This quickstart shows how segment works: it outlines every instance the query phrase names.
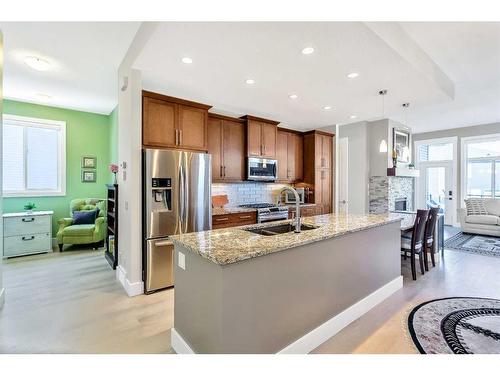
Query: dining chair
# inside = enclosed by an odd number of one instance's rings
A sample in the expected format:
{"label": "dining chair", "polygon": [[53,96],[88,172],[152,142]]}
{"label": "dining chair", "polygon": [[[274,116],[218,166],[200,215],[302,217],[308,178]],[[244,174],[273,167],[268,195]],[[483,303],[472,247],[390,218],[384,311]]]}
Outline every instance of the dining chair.
{"label": "dining chair", "polygon": [[427,251],[429,251],[433,267],[435,267],[434,245],[436,242],[435,238],[436,230],[436,224],[439,212],[440,212],[440,206],[436,207],[430,208],[427,220],[424,237],[425,238],[424,245],[424,256],[425,270],[427,271],[429,270],[428,266],[428,262]]}
{"label": "dining chair", "polygon": [[426,225],[429,212],[428,210],[417,210],[416,216],[412,232],[401,236],[401,249],[404,253],[406,260],[407,253],[410,252],[410,256],[412,275],[413,280],[416,280],[416,254],[418,254],[421,273],[424,274],[424,248],[425,250],[424,237]]}

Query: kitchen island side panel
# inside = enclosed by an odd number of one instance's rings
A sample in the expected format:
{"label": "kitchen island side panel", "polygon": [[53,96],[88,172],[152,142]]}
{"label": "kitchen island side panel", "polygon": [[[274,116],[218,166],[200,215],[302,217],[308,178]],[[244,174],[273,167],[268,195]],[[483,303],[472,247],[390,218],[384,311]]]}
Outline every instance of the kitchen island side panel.
{"label": "kitchen island side panel", "polygon": [[[190,271],[189,288],[183,288],[184,278],[176,280],[175,327],[197,353],[275,353],[401,275],[400,264],[400,222],[395,222],[368,229],[223,266],[217,265],[186,250],[186,268]],[[193,314],[185,308],[196,309],[206,315],[200,318],[203,323],[190,321],[183,316],[178,322],[178,314]],[[211,294],[211,298],[204,296],[188,305],[181,302],[188,298],[193,300],[201,290]],[[209,333],[215,338],[207,338]]]}

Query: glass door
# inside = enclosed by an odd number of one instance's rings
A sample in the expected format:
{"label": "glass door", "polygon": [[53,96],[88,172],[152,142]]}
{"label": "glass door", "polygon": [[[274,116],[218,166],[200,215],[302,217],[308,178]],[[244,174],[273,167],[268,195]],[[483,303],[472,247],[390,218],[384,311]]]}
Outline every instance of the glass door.
{"label": "glass door", "polygon": [[452,167],[450,162],[442,162],[440,163],[433,163],[433,165],[426,165],[422,167],[422,172],[423,176],[420,180],[422,185],[419,190],[421,195],[420,200],[421,202],[425,202],[425,207],[439,206],[442,210],[445,216],[445,225],[453,225],[455,212],[455,202],[452,187]]}

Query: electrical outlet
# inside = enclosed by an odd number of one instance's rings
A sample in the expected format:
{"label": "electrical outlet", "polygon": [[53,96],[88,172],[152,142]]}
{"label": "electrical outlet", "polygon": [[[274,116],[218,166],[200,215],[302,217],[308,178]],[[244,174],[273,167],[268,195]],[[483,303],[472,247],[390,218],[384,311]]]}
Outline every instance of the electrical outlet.
{"label": "electrical outlet", "polygon": [[178,267],[179,267],[184,270],[186,269],[185,266],[185,254],[179,251],[178,254]]}

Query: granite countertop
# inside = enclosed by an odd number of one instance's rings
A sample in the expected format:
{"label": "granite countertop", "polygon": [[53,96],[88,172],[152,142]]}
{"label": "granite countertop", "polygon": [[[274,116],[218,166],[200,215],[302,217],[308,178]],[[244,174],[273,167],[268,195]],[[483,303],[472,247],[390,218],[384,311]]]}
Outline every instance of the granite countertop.
{"label": "granite countertop", "polygon": [[[175,244],[184,246],[193,252],[219,265],[226,265],[244,260],[269,254],[311,243],[363,230],[401,221],[401,217],[391,216],[391,214],[366,214],[356,215],[352,214],[344,215],[330,214],[303,218],[301,223],[320,227],[313,230],[303,231],[297,234],[292,232],[275,236],[263,236],[242,230],[242,228],[266,228],[277,224],[276,222],[263,224],[249,225],[244,227],[213,230],[172,236],[171,239]],[[292,220],[284,220],[279,224],[290,223]]]}
{"label": "granite countertop", "polygon": [[258,210],[255,208],[247,208],[241,207],[235,206],[237,207],[218,207],[212,208],[212,216],[223,215],[238,213],[252,212],[256,212]]}

